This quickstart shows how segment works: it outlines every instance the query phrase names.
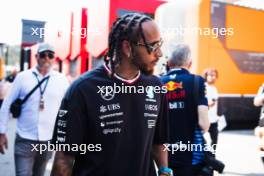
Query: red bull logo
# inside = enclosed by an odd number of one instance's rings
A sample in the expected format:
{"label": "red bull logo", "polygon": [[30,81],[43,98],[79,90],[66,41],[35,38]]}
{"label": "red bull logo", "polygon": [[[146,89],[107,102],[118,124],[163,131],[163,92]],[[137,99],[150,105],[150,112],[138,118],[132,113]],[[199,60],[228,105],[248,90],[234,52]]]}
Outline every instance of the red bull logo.
{"label": "red bull logo", "polygon": [[173,91],[177,89],[182,89],[183,87],[183,83],[182,82],[178,83],[177,82],[170,81],[164,85],[166,86],[168,91]]}

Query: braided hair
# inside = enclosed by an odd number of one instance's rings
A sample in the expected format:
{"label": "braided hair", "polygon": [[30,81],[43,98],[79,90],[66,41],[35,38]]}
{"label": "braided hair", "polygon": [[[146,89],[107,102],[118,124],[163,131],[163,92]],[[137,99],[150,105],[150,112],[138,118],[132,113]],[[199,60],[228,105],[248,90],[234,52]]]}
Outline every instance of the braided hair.
{"label": "braided hair", "polygon": [[[142,37],[144,44],[146,44],[146,40],[142,29],[142,23],[147,21],[151,21],[153,19],[143,14],[137,13],[129,13],[120,17],[114,22],[109,35],[108,44],[108,52],[106,56],[105,57],[105,61],[108,66],[109,64],[111,71],[112,69],[112,75],[114,74],[116,66],[121,62],[122,43],[125,39],[126,40],[131,44],[134,42],[138,42]],[[150,54],[150,51],[148,47],[147,49]]]}

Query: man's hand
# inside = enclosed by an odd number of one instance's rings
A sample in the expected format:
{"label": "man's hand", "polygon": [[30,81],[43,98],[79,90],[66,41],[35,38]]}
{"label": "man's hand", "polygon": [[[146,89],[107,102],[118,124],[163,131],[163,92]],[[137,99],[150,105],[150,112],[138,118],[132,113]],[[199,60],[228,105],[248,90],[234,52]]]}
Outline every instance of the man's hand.
{"label": "man's hand", "polygon": [[258,94],[254,99],[254,105],[258,107],[259,106],[260,106],[264,105],[264,93],[260,93],[262,94]]}
{"label": "man's hand", "polygon": [[208,101],[208,107],[210,108],[214,106],[215,106],[216,102],[214,99],[210,101]]}
{"label": "man's hand", "polygon": [[8,140],[6,136],[6,134],[0,134],[0,153],[5,154],[5,150],[4,152],[5,149],[4,148],[8,149]]}
{"label": "man's hand", "polygon": [[167,167],[168,167],[168,151],[166,150],[165,149],[164,145],[160,144],[154,144],[152,150],[153,159],[154,159],[159,169],[160,166]]}
{"label": "man's hand", "polygon": [[57,151],[55,157],[52,170],[51,172],[51,176],[71,176],[72,174],[72,170],[75,158],[73,156],[67,155],[60,151]]}

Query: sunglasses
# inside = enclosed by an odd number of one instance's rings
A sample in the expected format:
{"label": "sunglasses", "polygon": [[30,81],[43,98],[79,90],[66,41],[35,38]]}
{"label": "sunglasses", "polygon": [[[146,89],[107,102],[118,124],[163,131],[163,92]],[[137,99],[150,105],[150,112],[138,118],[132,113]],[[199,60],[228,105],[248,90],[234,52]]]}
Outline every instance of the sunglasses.
{"label": "sunglasses", "polygon": [[40,54],[39,52],[39,57],[42,58],[48,57],[49,59],[53,59],[54,57],[54,53],[50,52],[41,52]]}
{"label": "sunglasses", "polygon": [[163,43],[163,40],[161,39],[158,41],[157,41],[149,43],[140,43],[142,42],[133,43],[137,46],[143,46],[147,48],[150,52],[157,52],[158,49],[160,49]]}

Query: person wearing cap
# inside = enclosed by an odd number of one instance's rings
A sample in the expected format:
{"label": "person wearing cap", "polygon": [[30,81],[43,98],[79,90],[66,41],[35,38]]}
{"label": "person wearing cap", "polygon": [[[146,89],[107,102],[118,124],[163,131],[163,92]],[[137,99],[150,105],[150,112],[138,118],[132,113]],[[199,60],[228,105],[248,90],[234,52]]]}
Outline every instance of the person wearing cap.
{"label": "person wearing cap", "polygon": [[42,144],[48,144],[52,137],[53,128],[58,110],[62,99],[68,87],[68,82],[66,77],[60,73],[52,69],[55,51],[53,47],[46,43],[41,43],[35,56],[37,61],[36,67],[21,72],[17,75],[7,96],[4,101],[0,110],[0,153],[4,154],[8,144],[8,140],[6,135],[7,131],[7,125],[10,114],[10,105],[18,98],[23,99],[42,79],[46,78],[44,82],[38,87],[22,106],[21,114],[18,118],[17,123],[14,152],[15,160],[15,168],[16,176],[40,176],[44,175],[47,162],[52,157],[52,152],[47,150],[40,153],[39,149],[33,147]]}

